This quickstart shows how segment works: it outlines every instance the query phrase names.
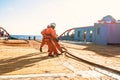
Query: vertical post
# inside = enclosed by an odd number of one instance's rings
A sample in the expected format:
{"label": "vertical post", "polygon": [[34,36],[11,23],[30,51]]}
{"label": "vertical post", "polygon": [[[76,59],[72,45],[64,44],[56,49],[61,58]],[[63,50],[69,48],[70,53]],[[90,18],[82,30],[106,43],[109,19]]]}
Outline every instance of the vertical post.
{"label": "vertical post", "polygon": [[94,23],[94,42],[96,45],[96,39],[97,33],[96,29],[97,31],[96,27],[97,23]]}
{"label": "vertical post", "polygon": [[35,41],[36,39],[35,35],[34,37],[33,37]]}
{"label": "vertical post", "polygon": [[30,40],[31,38],[29,35],[28,39]]}

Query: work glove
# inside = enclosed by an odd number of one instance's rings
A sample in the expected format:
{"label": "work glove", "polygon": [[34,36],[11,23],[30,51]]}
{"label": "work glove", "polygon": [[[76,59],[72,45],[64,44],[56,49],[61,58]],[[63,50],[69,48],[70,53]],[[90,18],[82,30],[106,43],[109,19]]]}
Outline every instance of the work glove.
{"label": "work glove", "polygon": [[59,42],[59,39],[57,38],[54,39],[58,42]]}

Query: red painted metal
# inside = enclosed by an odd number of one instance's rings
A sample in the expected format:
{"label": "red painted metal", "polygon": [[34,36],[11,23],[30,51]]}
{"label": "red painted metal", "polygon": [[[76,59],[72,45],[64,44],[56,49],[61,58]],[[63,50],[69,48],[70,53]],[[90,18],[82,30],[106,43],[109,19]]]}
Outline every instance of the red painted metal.
{"label": "red painted metal", "polygon": [[73,28],[69,29],[62,33],[59,37],[63,36],[66,32],[70,32],[70,31],[75,29],[76,28]]}
{"label": "red painted metal", "polygon": [[7,36],[11,36],[10,35],[4,28],[0,27],[0,29],[6,32]]}

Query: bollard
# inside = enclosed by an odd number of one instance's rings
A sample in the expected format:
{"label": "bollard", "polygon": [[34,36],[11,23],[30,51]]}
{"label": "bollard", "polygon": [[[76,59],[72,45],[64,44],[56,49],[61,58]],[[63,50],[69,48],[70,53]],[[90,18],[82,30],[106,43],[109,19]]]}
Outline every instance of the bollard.
{"label": "bollard", "polygon": [[31,38],[29,35],[28,39],[30,40]]}
{"label": "bollard", "polygon": [[36,37],[34,35],[33,39],[36,40]]}

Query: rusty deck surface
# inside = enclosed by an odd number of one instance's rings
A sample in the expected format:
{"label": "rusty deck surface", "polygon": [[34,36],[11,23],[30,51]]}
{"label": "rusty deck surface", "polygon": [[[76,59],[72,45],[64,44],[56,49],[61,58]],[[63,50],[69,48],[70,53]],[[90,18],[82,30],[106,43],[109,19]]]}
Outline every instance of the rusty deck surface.
{"label": "rusty deck surface", "polygon": [[[39,52],[39,47],[40,43],[31,40],[29,43],[26,43],[26,41],[13,41],[13,40],[5,43],[1,42],[0,43],[0,56],[1,54],[0,61],[0,76],[19,75],[38,74],[47,74],[45,75],[51,74],[47,77],[40,77],[41,75],[35,78],[36,77],[30,78],[16,78],[19,80],[58,80],[95,80],[100,79],[105,80],[103,79],[113,80],[110,78],[105,76],[95,77],[82,77],[81,75],[77,76],[74,76],[73,74],[74,70],[85,71],[91,71],[93,67],[70,58],[64,58],[61,56],[53,58],[49,58],[47,55],[47,46],[44,46],[43,51],[44,52]],[[119,70],[120,64],[120,57],[119,59],[120,53],[120,47],[107,46],[91,45],[79,45],[71,44],[60,42],[60,44],[64,45],[68,50],[72,52],[76,55],[83,58],[97,63],[102,64],[109,67]],[[73,70],[68,67],[64,66],[67,65],[65,64],[74,66],[74,68]],[[55,77],[49,77],[50,75],[54,75],[52,74],[59,74]],[[66,74],[67,78],[64,76],[60,76],[64,74]],[[0,79],[1,80],[10,80],[8,79]],[[12,41],[12,45],[11,43]],[[110,48],[110,52],[109,50]],[[69,79],[68,77],[69,75]],[[115,53],[117,54],[114,54]]]}
{"label": "rusty deck surface", "polygon": [[60,43],[63,44],[68,50],[69,51],[76,56],[80,57],[81,58],[89,61],[92,62],[105,66],[113,69],[118,70],[120,71],[120,47],[118,46],[112,46],[108,45],[110,46],[100,45],[94,45],[90,44],[86,45],[80,45],[80,44],[78,45],[66,43]]}

